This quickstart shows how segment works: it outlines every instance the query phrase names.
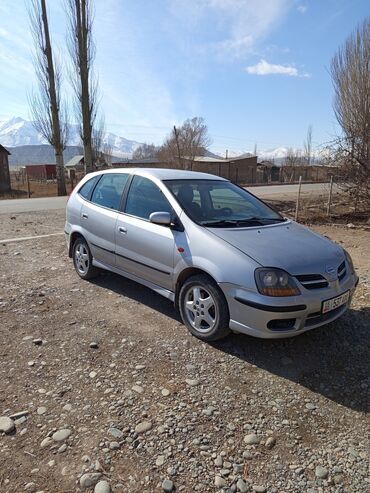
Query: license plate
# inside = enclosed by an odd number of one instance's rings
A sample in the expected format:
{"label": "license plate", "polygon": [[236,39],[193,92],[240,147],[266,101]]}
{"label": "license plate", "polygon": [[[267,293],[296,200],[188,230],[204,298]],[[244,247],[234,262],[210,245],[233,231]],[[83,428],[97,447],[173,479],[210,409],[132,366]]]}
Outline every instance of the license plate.
{"label": "license plate", "polygon": [[324,301],[322,307],[322,313],[327,313],[347,303],[350,297],[350,291],[347,291],[341,295],[331,299]]}

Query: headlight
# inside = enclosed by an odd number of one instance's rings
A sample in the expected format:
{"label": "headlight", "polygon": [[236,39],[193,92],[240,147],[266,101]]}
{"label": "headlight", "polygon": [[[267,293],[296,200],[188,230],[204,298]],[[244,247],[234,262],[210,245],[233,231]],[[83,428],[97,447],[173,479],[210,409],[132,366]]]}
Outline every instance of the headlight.
{"label": "headlight", "polygon": [[293,278],[288,273],[283,270],[275,268],[258,268],[255,272],[255,278],[258,290],[262,294],[268,296],[281,297],[301,295],[300,291]]}
{"label": "headlight", "polygon": [[349,266],[351,273],[354,273],[355,271],[352,258],[351,257],[349,253],[344,249],[343,249],[346,259],[347,262]]}

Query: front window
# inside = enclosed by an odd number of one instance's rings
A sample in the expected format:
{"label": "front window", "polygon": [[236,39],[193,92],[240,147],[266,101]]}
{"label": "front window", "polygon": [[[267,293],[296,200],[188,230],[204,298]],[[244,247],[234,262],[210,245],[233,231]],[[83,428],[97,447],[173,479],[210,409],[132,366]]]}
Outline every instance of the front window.
{"label": "front window", "polygon": [[125,211],[126,213],[140,218],[149,220],[150,214],[154,212],[167,212],[172,213],[172,208],[168,201],[161,190],[154,182],[147,178],[137,175],[132,180],[127,199]]}
{"label": "front window", "polygon": [[264,225],[284,221],[283,217],[261,201],[243,189],[228,181],[214,180],[166,180],[165,184],[176,198],[187,214],[198,224],[209,227],[234,227]]}

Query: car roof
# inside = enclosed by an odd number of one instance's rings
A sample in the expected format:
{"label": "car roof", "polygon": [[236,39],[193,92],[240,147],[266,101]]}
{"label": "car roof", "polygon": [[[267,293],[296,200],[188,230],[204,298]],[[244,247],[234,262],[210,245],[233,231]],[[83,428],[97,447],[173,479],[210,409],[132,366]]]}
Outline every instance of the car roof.
{"label": "car roof", "polygon": [[127,173],[156,178],[162,181],[165,180],[185,180],[189,179],[206,180],[215,180],[228,181],[223,178],[216,175],[201,172],[197,172],[186,170],[175,169],[159,168],[114,168],[104,170],[94,173],[94,174],[98,175],[108,173]]}

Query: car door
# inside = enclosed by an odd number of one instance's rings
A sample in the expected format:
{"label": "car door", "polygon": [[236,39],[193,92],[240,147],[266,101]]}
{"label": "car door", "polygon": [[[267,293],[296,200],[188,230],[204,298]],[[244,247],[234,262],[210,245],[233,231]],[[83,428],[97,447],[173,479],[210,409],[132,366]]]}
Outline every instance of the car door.
{"label": "car door", "polygon": [[128,179],[129,175],[125,173],[107,173],[101,176],[92,193],[90,200],[85,200],[81,210],[81,225],[83,229],[85,237],[90,247],[94,259],[108,265],[115,266],[115,228],[123,192]]}
{"label": "car door", "polygon": [[173,213],[172,207],[159,187],[150,179],[136,175],[131,182],[126,201],[124,212],[118,215],[116,227],[116,266],[143,279],[151,282],[161,287],[172,290],[174,262],[175,239],[178,232],[167,226],[151,223],[149,217],[152,212],[166,212]]}

